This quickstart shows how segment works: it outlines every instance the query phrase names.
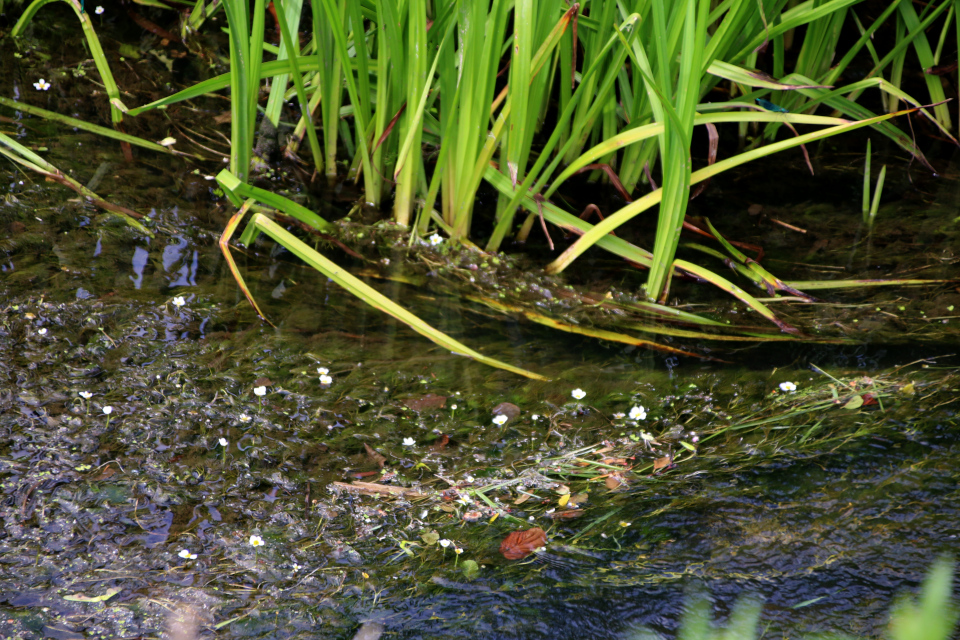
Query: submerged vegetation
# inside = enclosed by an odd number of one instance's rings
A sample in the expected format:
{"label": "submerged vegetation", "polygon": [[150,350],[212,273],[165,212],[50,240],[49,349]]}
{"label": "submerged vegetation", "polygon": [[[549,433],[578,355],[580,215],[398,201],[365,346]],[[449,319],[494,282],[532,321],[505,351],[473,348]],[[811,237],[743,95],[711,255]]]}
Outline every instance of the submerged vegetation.
{"label": "submerged vegetation", "polygon": [[[249,214],[240,242],[251,248],[263,232],[305,262],[373,305],[455,352],[529,376],[539,375],[488,357],[431,327],[349,274],[291,233],[288,222],[312,233],[330,233],[336,226],[290,197],[255,185],[271,159],[262,142],[293,116],[283,154],[307,165],[311,180],[348,178],[363,184],[355,214],[391,207],[391,218],[411,246],[430,236],[477,253],[499,251],[508,238],[524,243],[537,226],[556,250],[549,225],[578,237],[543,267],[547,274],[560,274],[593,246],[648,270],[645,284],[625,301],[657,322],[598,324],[594,337],[666,349],[664,343],[636,337],[636,330],[697,338],[807,339],[807,331],[782,320],[768,305],[781,298],[812,301],[797,283],[785,282],[759,264],[764,249],[729,240],[711,221],[686,219],[687,204],[715,175],[799,146],[812,172],[807,144],[868,126],[932,169],[912,134],[919,127],[955,144],[941,79],[929,73],[916,98],[904,91],[904,68],[914,53],[922,68],[937,68],[954,22],[954,4],[948,0],[922,5],[895,0],[863,23],[858,1],[639,0],[633,4],[604,0],[569,5],[559,0],[467,2],[448,0],[373,1],[195,2],[181,20],[180,37],[194,55],[210,56],[198,34],[227,19],[229,71],[142,106],[128,104],[113,78],[91,16],[79,0],[63,0],[75,11],[106,92],[112,119],[121,142],[169,152],[173,143],[159,145],[122,133],[123,120],[229,88],[231,129],[229,164],[216,178],[237,211],[220,240],[228,261],[232,236]],[[708,316],[678,313],[666,304],[676,277],[710,283],[754,310],[774,328],[727,327]],[[564,206],[562,186],[586,171],[590,182],[619,193],[620,205],[605,215],[593,204],[579,217]],[[684,252],[720,261],[770,298],[761,300],[712,268],[677,256],[683,228],[712,240],[713,246],[686,242]],[[501,313],[526,317],[565,331],[583,331],[508,294],[490,306]],[[650,250],[617,236],[631,220],[656,205],[660,213]],[[885,166],[870,197],[869,146],[864,182],[863,220],[872,227],[883,189]],[[0,153],[46,175],[58,174],[4,136]],[[28,30],[48,0],[29,2],[9,35],[15,40]],[[492,186],[498,195],[493,218],[474,215],[479,191]],[[698,142],[703,130],[710,140],[705,166],[694,168]],[[871,282],[805,281],[808,289],[878,284]],[[873,37],[891,31],[895,33],[878,52]],[[239,268],[233,273],[255,307]],[[191,153],[203,156],[213,149],[198,143]],[[910,136],[893,124],[911,119]],[[601,215],[596,225],[585,220],[592,211]],[[300,153],[304,135],[310,153]],[[858,38],[840,37],[855,28]],[[49,111],[41,116],[68,121]]]}

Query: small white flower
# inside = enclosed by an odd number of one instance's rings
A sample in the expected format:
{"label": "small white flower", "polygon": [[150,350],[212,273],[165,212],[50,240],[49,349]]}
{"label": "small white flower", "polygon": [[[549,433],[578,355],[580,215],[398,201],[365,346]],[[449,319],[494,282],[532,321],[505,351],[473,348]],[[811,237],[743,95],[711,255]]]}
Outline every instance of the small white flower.
{"label": "small white flower", "polygon": [[621,520],[619,523],[620,526],[624,528],[626,528],[630,526],[632,524],[628,521]]}
{"label": "small white flower", "polygon": [[414,438],[410,437],[406,437],[403,441],[403,446],[415,446],[416,442]]}
{"label": "small white flower", "polygon": [[110,415],[113,411],[113,407],[108,405],[103,407],[102,410],[105,415]]}
{"label": "small white flower", "polygon": [[78,395],[84,399],[90,399],[93,395],[91,392],[85,391],[80,391]]}
{"label": "small white flower", "polygon": [[797,387],[795,383],[787,381],[789,382],[783,382],[778,385],[780,389],[785,392],[790,392],[795,391]]}
{"label": "small white flower", "polygon": [[319,379],[321,385],[328,385],[332,384],[333,380],[331,376],[327,375],[321,375]]}
{"label": "small white flower", "polygon": [[468,475],[464,477],[465,481],[469,483],[473,483],[475,479],[474,478],[473,476],[469,475]]}
{"label": "small white flower", "polygon": [[538,421],[540,417],[539,414],[533,414],[531,417],[532,421]]}
{"label": "small white flower", "polygon": [[440,235],[435,233],[435,234],[431,235],[429,239],[429,244],[432,246],[436,246],[442,243],[444,239]]}
{"label": "small white flower", "polygon": [[586,392],[579,388],[572,390],[571,394],[573,398],[578,400],[582,399],[586,396]]}
{"label": "small white flower", "polygon": [[222,437],[220,438],[219,439],[219,445],[223,447],[227,447],[228,445],[228,441],[226,438]]}
{"label": "small white flower", "polygon": [[186,549],[182,549],[179,553],[179,557],[186,559],[195,559],[199,556],[197,554],[193,553]]}
{"label": "small white flower", "polygon": [[47,334],[47,330],[46,328],[42,328],[38,330],[38,334],[42,336]]}
{"label": "small white flower", "polygon": [[249,422],[251,421],[251,417],[248,415],[244,413],[242,413],[239,417],[240,422],[244,423]]}
{"label": "small white flower", "polygon": [[699,437],[697,433],[693,432],[690,433],[690,438],[693,444],[694,443],[695,444],[699,442]]}
{"label": "small white flower", "polygon": [[104,13],[104,8],[101,6],[97,6],[95,9],[95,13],[98,15],[100,15]]}
{"label": "small white flower", "polygon": [[623,419],[627,415],[621,412],[617,412],[613,414],[613,418],[617,420]]}
{"label": "small white flower", "polygon": [[454,546],[454,552],[459,555],[463,553],[463,548],[456,546]]}
{"label": "small white flower", "polygon": [[251,535],[249,539],[249,544],[254,547],[259,547],[264,545],[264,542],[261,536],[257,535]]}
{"label": "small white flower", "polygon": [[325,367],[318,367],[317,369],[317,373],[321,375],[325,375],[329,374],[329,369]]}
{"label": "small white flower", "polygon": [[495,425],[501,426],[508,421],[508,416],[501,414],[494,416],[493,421]]}
{"label": "small white flower", "polygon": [[455,410],[459,407],[458,406],[457,404],[453,404],[452,406],[451,404],[451,410]]}
{"label": "small white flower", "polygon": [[172,303],[172,304],[178,308],[183,306],[187,303],[186,302],[183,296],[178,296],[173,298]]}
{"label": "small white flower", "polygon": [[440,538],[439,543],[441,547],[446,548],[450,546],[452,542],[448,539],[441,539]]}
{"label": "small white flower", "polygon": [[645,408],[642,406],[635,406],[630,409],[629,415],[630,420],[644,420],[647,416]]}
{"label": "small white flower", "polygon": [[35,88],[38,90],[42,90],[44,91],[48,90],[51,86],[50,82],[46,82],[42,77],[38,82],[33,83]]}
{"label": "small white flower", "polygon": [[300,565],[297,563],[293,563],[292,567],[292,571],[295,573],[299,571],[301,569],[301,565]]}
{"label": "small white flower", "polygon": [[254,394],[257,396],[262,397],[266,395],[266,386],[259,386],[254,388]]}

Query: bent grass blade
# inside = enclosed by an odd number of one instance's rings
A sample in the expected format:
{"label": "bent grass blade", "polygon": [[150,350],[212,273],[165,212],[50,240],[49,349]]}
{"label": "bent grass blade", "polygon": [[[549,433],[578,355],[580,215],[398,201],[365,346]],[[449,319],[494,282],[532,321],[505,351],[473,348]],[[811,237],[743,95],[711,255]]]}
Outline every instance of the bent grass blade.
{"label": "bent grass blade", "polygon": [[[885,121],[893,117],[917,110],[908,109],[867,119],[835,126],[771,144],[721,161],[692,173],[691,184],[701,181],[719,174],[729,169],[773,154],[803,144]],[[661,201],[663,194],[661,188],[646,195],[607,217],[588,231],[545,269],[548,273],[555,274],[561,272],[585,251],[602,237],[608,234],[630,219]]]}
{"label": "bent grass blade", "polygon": [[169,147],[106,127],[90,123],[58,113],[47,110],[0,96],[0,105],[4,106],[49,120],[56,121],[68,126],[74,127],[105,137],[118,140],[127,143],[161,153],[204,159],[198,155],[185,153]]}
{"label": "bent grass blade", "polygon": [[21,145],[0,132],[0,154],[19,164],[28,168],[35,172],[72,189],[89,200],[95,205],[117,216],[129,226],[152,238],[154,234],[135,218],[143,216],[129,209],[105,200],[27,148]]}
{"label": "bent grass blade", "polygon": [[546,377],[483,355],[466,346],[436,329],[317,252],[265,215],[258,213],[253,215],[248,225],[269,236],[299,258],[349,292],[373,307],[393,317],[440,346],[446,348],[455,354],[471,358],[485,364],[536,380],[547,381]]}

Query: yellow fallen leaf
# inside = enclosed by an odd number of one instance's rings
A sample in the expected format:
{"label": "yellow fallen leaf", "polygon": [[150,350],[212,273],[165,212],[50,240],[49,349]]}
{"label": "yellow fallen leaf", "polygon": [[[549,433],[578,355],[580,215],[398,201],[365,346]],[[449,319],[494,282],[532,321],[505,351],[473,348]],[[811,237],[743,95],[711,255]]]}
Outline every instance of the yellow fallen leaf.
{"label": "yellow fallen leaf", "polygon": [[570,495],[568,492],[567,494],[561,495],[561,496],[558,501],[558,506],[562,507],[566,506],[570,499]]}
{"label": "yellow fallen leaf", "polygon": [[105,602],[121,591],[121,588],[114,587],[107,590],[104,594],[97,596],[87,596],[80,594],[69,595],[64,597],[65,600],[77,602]]}

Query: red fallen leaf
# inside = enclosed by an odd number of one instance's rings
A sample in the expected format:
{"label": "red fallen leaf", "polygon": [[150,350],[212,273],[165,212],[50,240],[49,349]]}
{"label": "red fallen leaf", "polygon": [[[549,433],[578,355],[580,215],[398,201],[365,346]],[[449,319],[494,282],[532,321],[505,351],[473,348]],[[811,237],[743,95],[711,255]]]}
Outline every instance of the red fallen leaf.
{"label": "red fallen leaf", "polygon": [[871,394],[863,394],[863,401],[862,406],[865,406],[878,404],[878,399]]}
{"label": "red fallen leaf", "polygon": [[516,560],[521,559],[527,556],[535,550],[545,545],[547,540],[545,532],[539,528],[535,527],[524,531],[515,531],[508,534],[501,544],[499,549],[501,554],[508,560]]}
{"label": "red fallen leaf", "polygon": [[584,513],[584,509],[571,509],[564,511],[555,511],[554,513],[550,514],[550,518],[554,520],[564,520],[573,519],[579,517]]}
{"label": "red fallen leaf", "polygon": [[446,403],[447,397],[430,393],[420,397],[409,398],[402,401],[405,406],[414,411],[421,412],[429,409],[444,408]]}
{"label": "red fallen leaf", "polygon": [[449,435],[443,434],[440,438],[433,443],[429,448],[432,451],[439,451],[444,449],[450,440]]}

